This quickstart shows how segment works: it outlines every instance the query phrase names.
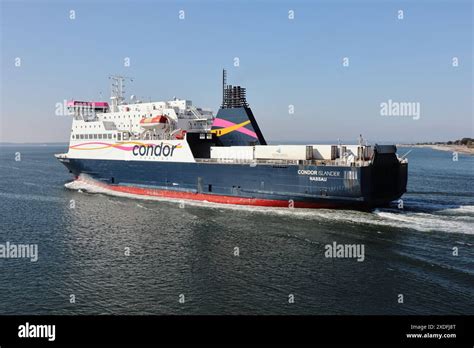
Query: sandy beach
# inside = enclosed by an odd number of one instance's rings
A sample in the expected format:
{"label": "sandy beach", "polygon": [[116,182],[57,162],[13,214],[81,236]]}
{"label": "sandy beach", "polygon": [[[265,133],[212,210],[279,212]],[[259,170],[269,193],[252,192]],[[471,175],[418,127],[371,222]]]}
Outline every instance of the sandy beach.
{"label": "sandy beach", "polygon": [[414,147],[423,148],[431,148],[437,150],[443,151],[456,152],[465,154],[474,155],[474,148],[465,146],[466,145],[452,145],[432,144],[434,145],[426,144],[421,145],[407,144],[400,144],[399,147],[411,147],[416,148]]}

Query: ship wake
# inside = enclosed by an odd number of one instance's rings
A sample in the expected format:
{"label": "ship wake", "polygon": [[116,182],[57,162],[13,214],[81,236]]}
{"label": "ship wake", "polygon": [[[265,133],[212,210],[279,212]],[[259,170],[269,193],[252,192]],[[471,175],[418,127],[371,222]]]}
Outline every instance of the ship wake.
{"label": "ship wake", "polygon": [[[272,207],[250,206],[214,203],[210,202],[141,195],[115,191],[107,188],[106,186],[86,178],[82,178],[65,184],[65,188],[80,192],[151,201],[170,202],[177,205],[181,208],[188,206],[201,207],[223,210],[237,210],[246,214],[262,214],[316,221],[320,223],[348,223],[378,227],[388,227],[402,229],[411,229],[423,232],[439,231],[449,233],[456,233],[474,235],[474,205],[454,206],[445,206],[443,210],[439,205],[434,205],[429,209],[430,204],[417,202],[412,206],[408,203],[403,210],[395,208],[377,209],[372,212],[366,212],[351,210],[311,209],[295,209]],[[422,212],[418,207],[423,204]]]}

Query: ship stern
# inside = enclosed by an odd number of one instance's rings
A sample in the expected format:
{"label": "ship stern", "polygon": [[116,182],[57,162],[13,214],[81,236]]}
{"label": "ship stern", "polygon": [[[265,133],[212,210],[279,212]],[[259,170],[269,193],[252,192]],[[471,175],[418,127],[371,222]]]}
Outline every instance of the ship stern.
{"label": "ship stern", "polygon": [[364,175],[365,179],[362,186],[364,195],[369,206],[374,207],[387,206],[393,201],[400,199],[406,191],[408,176],[408,163],[406,159],[400,159],[396,153],[396,146],[392,145],[375,145],[373,154],[370,165],[365,168],[366,175]]}

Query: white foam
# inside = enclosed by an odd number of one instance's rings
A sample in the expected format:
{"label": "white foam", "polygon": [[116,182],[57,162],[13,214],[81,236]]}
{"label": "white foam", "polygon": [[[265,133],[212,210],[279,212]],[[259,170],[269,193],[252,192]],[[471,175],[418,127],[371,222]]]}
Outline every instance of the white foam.
{"label": "white foam", "polygon": [[[314,209],[295,209],[276,207],[269,207],[238,205],[216,203],[205,201],[188,200],[163,197],[150,196],[146,196],[115,191],[95,184],[90,180],[82,178],[64,185],[69,189],[76,190],[83,190],[93,193],[99,193],[119,197],[129,198],[153,201],[171,202],[175,204],[190,206],[204,207],[216,209],[237,210],[250,213],[266,214],[291,217],[321,222],[339,222],[357,224],[365,224],[370,225],[412,229],[425,232],[436,231],[441,231],[449,233],[453,233],[474,234],[474,217],[463,216],[463,221],[454,220],[451,216],[425,213],[400,211],[396,209],[375,210],[374,213],[348,210]],[[472,209],[472,206],[465,206],[467,210]],[[138,204],[140,208],[146,208]]]}
{"label": "white foam", "polygon": [[452,233],[474,234],[474,218],[463,217],[463,221],[456,220],[449,216],[434,214],[420,213],[402,212],[396,213],[377,210],[373,212],[385,221],[390,220],[395,222],[394,226],[399,227],[412,228],[420,231],[424,231],[428,232],[433,231],[440,231]]}
{"label": "white foam", "polygon": [[454,208],[445,210],[447,211],[451,211],[456,213],[461,212],[474,213],[474,206],[472,205],[464,205],[466,206],[461,206]]}

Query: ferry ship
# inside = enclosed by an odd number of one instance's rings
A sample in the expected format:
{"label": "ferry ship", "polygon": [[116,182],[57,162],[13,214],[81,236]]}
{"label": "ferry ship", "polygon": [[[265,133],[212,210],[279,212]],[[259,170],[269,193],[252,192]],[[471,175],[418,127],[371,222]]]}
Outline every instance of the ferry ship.
{"label": "ferry ship", "polygon": [[210,110],[194,106],[190,100],[174,98],[168,101],[143,102],[132,96],[126,102],[124,90],[125,76],[112,76],[112,94],[110,103],[72,100],[67,102],[67,107],[73,118],[68,152],[55,155],[77,179],[87,181],[114,192],[181,200],[197,200],[228,204],[298,208],[326,208],[371,209],[389,204],[398,199],[406,192],[408,163],[406,158],[398,157],[395,145],[369,145],[360,138],[358,145],[336,144],[268,145],[247,100],[245,87],[227,85],[227,77],[224,69],[222,84],[222,104],[216,115]]}

